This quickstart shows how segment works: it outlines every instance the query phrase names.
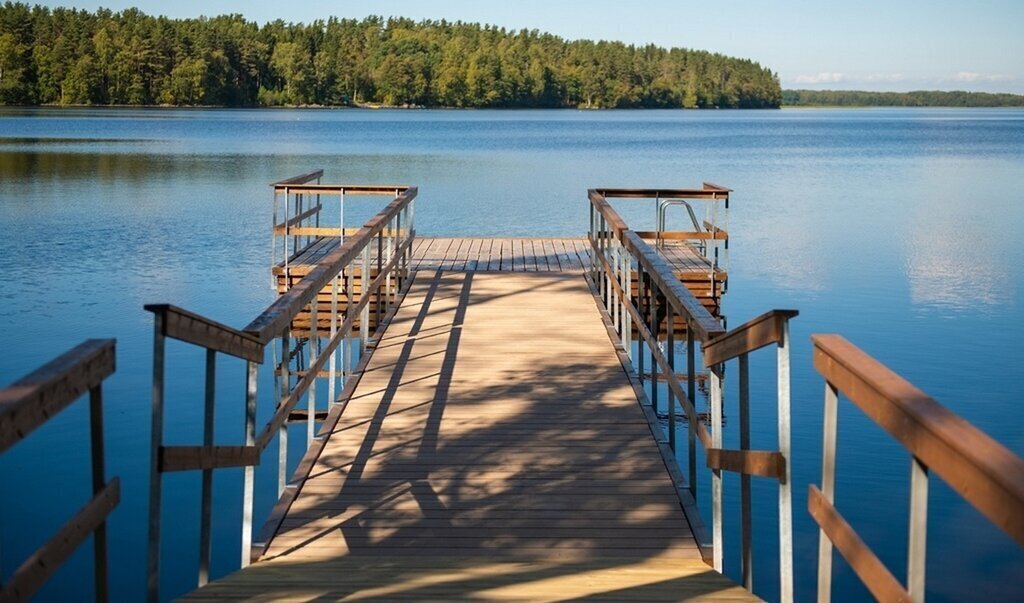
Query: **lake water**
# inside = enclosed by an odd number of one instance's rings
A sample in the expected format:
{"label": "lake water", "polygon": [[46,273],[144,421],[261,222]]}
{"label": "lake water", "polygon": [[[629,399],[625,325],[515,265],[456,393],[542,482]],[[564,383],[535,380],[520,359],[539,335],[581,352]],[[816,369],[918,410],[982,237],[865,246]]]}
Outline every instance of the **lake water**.
{"label": "lake water", "polygon": [[[617,111],[59,110],[0,109],[0,255],[4,267],[0,287],[0,374],[6,384],[88,336],[118,338],[118,369],[105,388],[108,473],[122,478],[122,505],[111,518],[111,580],[115,600],[138,600],[144,592],[152,317],[141,309],[144,303],[171,302],[235,326],[243,326],[274,298],[268,284],[270,204],[269,182],[320,167],[328,182],[418,184],[417,227],[423,235],[582,235],[587,227],[587,187],[689,187],[708,180],[735,188],[730,218],[731,266],[725,310],[734,326],[772,307],[800,309],[793,323],[793,465],[797,600],[814,598],[818,530],[806,511],[806,485],[819,482],[823,383],[811,365],[810,333],[839,332],[1020,455],[1024,449],[1024,110],[871,109],[746,112]],[[80,402],[0,458],[0,576],[5,577],[89,497],[87,405]],[[844,400],[840,413],[837,506],[899,578],[905,577],[909,457],[901,448]],[[930,600],[1024,599],[1024,553],[934,478],[930,498],[928,570]],[[195,582],[199,474],[174,475],[165,482],[165,540],[162,593],[182,593]],[[777,598],[774,484],[755,478],[755,592]],[[215,477],[215,577],[238,566],[239,477],[230,469]],[[755,448],[775,445],[771,353],[752,362]],[[168,402],[168,440],[198,443],[198,389],[185,385]],[[91,547],[84,547],[41,594],[50,600],[90,593]],[[727,573],[737,578],[737,481],[727,478]],[[836,600],[863,600],[865,592],[840,559],[834,580]],[[257,518],[264,517],[274,500],[272,465],[257,477]],[[241,409],[219,414],[218,438],[238,438]],[[654,208],[617,204],[632,225],[651,225]],[[373,202],[353,202],[350,225],[377,211]],[[200,353],[170,361],[197,373]],[[225,388],[225,400],[241,396],[241,375]]]}

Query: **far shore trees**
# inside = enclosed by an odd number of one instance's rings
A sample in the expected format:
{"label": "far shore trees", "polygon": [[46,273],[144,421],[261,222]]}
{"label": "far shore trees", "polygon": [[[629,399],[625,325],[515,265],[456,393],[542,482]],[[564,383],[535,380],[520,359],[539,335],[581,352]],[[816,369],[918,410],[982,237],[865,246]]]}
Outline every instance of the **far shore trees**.
{"label": "far shore trees", "polygon": [[755,62],[697,50],[627,45],[620,42],[569,40],[534,30],[513,30],[471,23],[372,17],[360,20],[330,18],[306,24],[274,21],[261,26],[236,15],[179,19],[146,15],[137,9],[88,11],[6,2],[0,6],[0,104],[131,105],[210,105],[219,106],[372,104],[459,107],[710,108],[777,108],[783,99],[777,75]]}

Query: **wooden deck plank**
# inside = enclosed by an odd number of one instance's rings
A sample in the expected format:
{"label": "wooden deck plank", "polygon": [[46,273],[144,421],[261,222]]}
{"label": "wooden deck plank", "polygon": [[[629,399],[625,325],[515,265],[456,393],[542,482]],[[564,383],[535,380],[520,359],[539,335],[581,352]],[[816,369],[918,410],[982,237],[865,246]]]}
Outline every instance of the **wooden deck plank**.
{"label": "wooden deck plank", "polygon": [[213,583],[189,596],[188,600],[364,600],[442,600],[465,599],[501,601],[559,601],[579,599],[621,601],[672,601],[696,599],[727,601],[749,601],[757,599],[699,561],[663,557],[639,561],[624,559],[576,560],[556,551],[539,561],[505,560],[450,552],[431,557],[399,555],[381,556],[314,557],[302,560],[278,560],[257,564],[247,571]]}
{"label": "wooden deck plank", "polygon": [[502,271],[516,271],[516,264],[514,251],[512,241],[511,239],[502,239]]}
{"label": "wooden deck plank", "polygon": [[455,266],[494,265],[517,272],[421,271],[372,355],[353,395],[261,561],[190,594],[194,600],[320,598],[552,600],[580,597],[616,600],[675,600],[692,597],[728,600],[757,600],[703,563],[648,423],[617,357],[585,281],[579,273],[552,271],[551,260],[574,244],[524,239],[493,241],[484,258],[485,240],[436,242],[445,249],[440,261]]}

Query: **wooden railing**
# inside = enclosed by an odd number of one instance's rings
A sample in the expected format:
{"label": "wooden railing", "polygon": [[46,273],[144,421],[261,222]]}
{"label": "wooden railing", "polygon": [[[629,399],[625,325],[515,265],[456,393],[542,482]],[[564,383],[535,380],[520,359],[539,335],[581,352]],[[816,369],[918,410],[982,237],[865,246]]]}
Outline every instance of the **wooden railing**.
{"label": "wooden railing", "polygon": [[[776,309],[728,333],[683,284],[657,251],[627,226],[607,201],[606,196],[636,198],[652,196],[652,191],[637,189],[588,191],[591,204],[589,240],[594,254],[589,277],[608,314],[612,328],[636,367],[642,388],[646,377],[645,365],[649,356],[651,364],[649,397],[653,411],[658,412],[659,381],[667,385],[668,446],[676,457],[676,402],[686,415],[688,438],[687,494],[679,492],[703,555],[719,572],[723,571],[723,548],[722,471],[733,471],[741,474],[741,497],[743,501],[743,531],[742,564],[744,585],[752,587],[750,504],[749,475],[774,478],[780,482],[780,600],[788,602],[793,600],[792,571],[792,528],[791,485],[789,477],[789,443],[790,439],[788,322],[797,312]],[[749,450],[749,408],[747,354],[774,342],[778,350],[779,451]],[[740,363],[741,450],[727,450],[722,448],[723,387],[724,362],[737,357]],[[697,442],[704,448],[707,467],[712,470],[712,538],[709,546],[696,507]],[[711,434],[696,410],[696,342],[701,342],[705,366],[711,369]],[[687,356],[686,390],[676,372],[675,345],[678,318],[685,327]],[[641,342],[636,358],[632,359],[634,330]],[[653,192],[666,196],[692,191],[658,190]],[[665,329],[666,347],[659,344],[663,324]]]}
{"label": "wooden railing", "polygon": [[[791,460],[790,359],[789,320],[799,314],[794,310],[772,310],[704,344],[702,350],[704,364],[710,371],[710,413],[712,424],[712,443],[706,450],[706,464],[712,471],[713,532],[715,541],[722,542],[723,470],[740,473],[741,535],[741,582],[749,591],[753,589],[752,553],[751,476],[771,477],[779,482],[778,514],[779,518],[780,601],[793,601],[792,563],[793,549]],[[771,345],[776,347],[777,371],[777,451],[750,450],[749,353]],[[725,363],[734,359],[738,361],[739,450],[723,450],[722,429]],[[715,567],[721,569],[723,561],[721,549],[716,549]]]}
{"label": "wooden railing", "polygon": [[0,453],[7,450],[58,414],[85,393],[89,394],[90,414],[91,467],[93,498],[83,507],[52,537],[17,568],[9,580],[0,587],[0,602],[27,601],[91,534],[94,546],[95,599],[104,602],[108,599],[106,519],[120,501],[120,481],[116,476],[107,482],[105,476],[103,425],[102,416],[102,382],[115,371],[115,340],[104,340],[88,340],[30,374],[0,391]]}
{"label": "wooden railing", "polygon": [[[652,241],[655,247],[664,247],[668,241],[682,241],[702,255],[707,264],[709,285],[713,294],[720,289],[723,294],[727,289],[727,275],[729,259],[729,244],[728,221],[731,189],[705,181],[700,189],[597,189],[590,192],[600,196],[606,201],[612,199],[640,199],[654,201],[657,217],[654,231],[634,231],[643,241]],[[685,207],[691,226],[688,230],[668,230],[667,214],[670,207]],[[698,219],[693,206],[695,202],[705,207],[705,220]]]}
{"label": "wooden railing", "polygon": [[[208,582],[211,555],[212,469],[243,466],[243,495],[241,562],[242,568],[261,555],[295,496],[302,479],[326,438],[314,432],[318,417],[322,424],[320,434],[328,433],[340,415],[342,405],[335,402],[346,399],[358,381],[367,350],[397,305],[396,300],[407,288],[414,232],[413,209],[417,188],[405,186],[386,207],[331,252],[308,273],[243,329],[235,329],[165,303],[145,306],[155,317],[153,374],[151,466],[147,594],[151,602],[159,599],[162,478],[165,472],[202,470],[198,586]],[[168,446],[163,443],[166,341],[168,337],[206,349],[203,444],[193,446]],[[244,442],[240,445],[215,445],[213,436],[217,355],[236,357],[246,362]],[[279,499],[254,544],[253,539],[254,467],[275,437],[279,443],[277,490]],[[288,422],[304,400],[307,449],[290,486],[286,483]],[[266,347],[274,348],[275,387],[273,392],[274,414],[260,431],[256,432],[259,366],[266,363]],[[308,367],[303,374],[290,370],[290,361],[300,350],[308,353]],[[327,407],[317,414],[317,383],[327,380]],[[317,313],[325,294],[330,300],[326,317]],[[308,323],[297,332],[291,332],[300,313]],[[370,315],[373,300],[377,330],[371,334]],[[358,357],[349,340],[358,329]],[[285,182],[294,185],[320,173],[313,173]],[[394,189],[380,189],[374,194],[394,194]],[[339,303],[339,293],[348,300],[343,309]],[[281,356],[277,357],[276,340],[281,342]]]}
{"label": "wooden railing", "polygon": [[[923,601],[925,590],[925,561],[929,471],[938,474],[950,487],[994,524],[1024,547],[1024,461],[839,335],[812,335],[815,369],[825,377],[822,479],[821,488],[809,486],[808,510],[819,526],[818,601],[830,601],[833,547],[840,553],[875,598],[882,601]],[[841,393],[910,452],[910,510],[907,579],[905,588],[859,537],[834,506],[838,412],[838,400]]]}
{"label": "wooden railing", "polygon": [[[321,237],[337,237],[342,243],[346,236],[354,235],[358,230],[344,227],[346,197],[391,195],[397,197],[406,192],[409,187],[404,185],[353,185],[321,184],[324,170],[320,169],[284,180],[272,184],[271,266],[282,265],[286,282],[290,275],[291,262]],[[338,198],[337,217],[328,217],[324,202],[324,196]],[[277,285],[275,277],[271,282],[276,289]],[[336,221],[336,225],[324,225]]]}

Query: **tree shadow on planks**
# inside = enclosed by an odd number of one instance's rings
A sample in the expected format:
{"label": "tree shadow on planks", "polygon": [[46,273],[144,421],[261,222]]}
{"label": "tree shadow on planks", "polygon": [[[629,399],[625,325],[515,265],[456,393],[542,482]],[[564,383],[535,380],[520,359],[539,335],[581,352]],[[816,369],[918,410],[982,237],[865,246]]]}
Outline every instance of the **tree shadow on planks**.
{"label": "tree shadow on planks", "polygon": [[283,599],[309,601],[358,600],[479,600],[552,601],[587,600],[623,601],[628,600],[657,601],[708,600],[758,601],[756,597],[699,562],[638,564],[630,560],[558,563],[458,557],[437,557],[413,564],[405,558],[366,556],[349,556],[317,561],[296,561],[285,559],[259,563],[188,595],[183,600],[239,600],[262,601]]}
{"label": "tree shadow on planks", "polygon": [[[371,559],[390,558],[389,570],[375,582],[369,575],[359,585],[339,579],[330,597],[405,584],[402,596],[433,596],[435,584],[423,578],[422,563],[434,564],[433,572],[451,572],[447,595],[526,584],[556,592],[575,580],[598,585],[580,595],[626,597],[619,589],[648,588],[682,579],[707,595],[732,585],[703,565],[645,417],[619,364],[590,296],[578,275],[493,275],[439,272],[419,285],[418,296],[389,327],[390,356],[371,359],[368,371],[380,368],[385,383],[363,389],[362,382],[262,562],[240,573],[254,575],[255,569],[286,565],[298,574],[333,564],[365,566]],[[516,340],[517,322],[533,319],[542,329]]]}

